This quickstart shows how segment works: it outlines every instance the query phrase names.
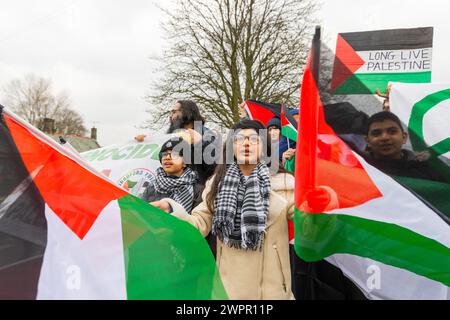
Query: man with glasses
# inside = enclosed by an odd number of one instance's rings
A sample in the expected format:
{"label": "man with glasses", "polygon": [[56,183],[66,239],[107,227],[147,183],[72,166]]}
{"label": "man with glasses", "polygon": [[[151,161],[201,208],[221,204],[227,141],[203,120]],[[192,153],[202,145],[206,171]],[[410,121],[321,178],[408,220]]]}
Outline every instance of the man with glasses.
{"label": "man with glasses", "polygon": [[[146,189],[142,197],[142,199],[148,202],[154,202],[166,198],[172,199],[181,205],[189,214],[200,198],[199,195],[202,190],[197,183],[198,181],[198,174],[194,171],[185,162],[183,158],[183,151],[190,148],[189,144],[179,137],[173,137],[162,145],[159,156],[161,167],[157,169],[155,178]],[[171,207],[161,208],[170,211]]]}

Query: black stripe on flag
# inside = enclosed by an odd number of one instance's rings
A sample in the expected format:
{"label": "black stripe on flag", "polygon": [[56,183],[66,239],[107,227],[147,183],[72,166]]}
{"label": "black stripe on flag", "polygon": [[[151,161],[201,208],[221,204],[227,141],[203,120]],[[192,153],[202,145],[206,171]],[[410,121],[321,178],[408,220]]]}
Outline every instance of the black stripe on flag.
{"label": "black stripe on flag", "polygon": [[264,108],[272,112],[276,117],[280,117],[281,105],[282,104],[275,103],[271,103],[260,101],[249,99],[248,101],[259,106],[260,107]]}
{"label": "black stripe on flag", "polygon": [[433,27],[424,27],[426,28],[402,29],[382,30],[363,32],[341,33],[340,34],[349,44],[355,51],[393,50],[412,49],[431,48],[433,44]]}
{"label": "black stripe on flag", "polygon": [[0,105],[0,211],[0,299],[32,299],[36,298],[38,282],[47,240],[47,225],[45,217],[45,204],[24,164],[3,117],[3,107]]}

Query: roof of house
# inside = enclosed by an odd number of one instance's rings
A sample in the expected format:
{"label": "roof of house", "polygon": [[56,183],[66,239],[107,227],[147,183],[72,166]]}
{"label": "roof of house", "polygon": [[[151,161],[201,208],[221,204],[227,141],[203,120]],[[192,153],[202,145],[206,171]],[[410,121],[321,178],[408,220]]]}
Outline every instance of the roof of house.
{"label": "roof of house", "polygon": [[59,137],[61,136],[74,148],[80,153],[99,148],[101,147],[97,141],[88,137],[83,137],[72,135],[50,134],[52,135],[49,135],[52,139],[58,142],[60,142]]}

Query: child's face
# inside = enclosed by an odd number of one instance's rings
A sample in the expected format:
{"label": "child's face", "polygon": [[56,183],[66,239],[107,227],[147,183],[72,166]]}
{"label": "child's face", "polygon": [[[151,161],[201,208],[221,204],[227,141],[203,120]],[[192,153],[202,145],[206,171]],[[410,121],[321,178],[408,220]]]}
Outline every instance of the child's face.
{"label": "child's face", "polygon": [[169,175],[180,176],[181,176],[186,166],[183,159],[183,156],[178,154],[177,152],[172,152],[172,150],[167,150],[163,153],[161,161],[163,170]]}
{"label": "child's face", "polygon": [[402,152],[402,146],[407,142],[407,135],[395,121],[387,119],[379,122],[373,122],[370,126],[368,134],[366,139],[368,146],[376,158],[400,159]]}
{"label": "child's face", "polygon": [[272,126],[268,128],[268,131],[271,137],[272,141],[274,141],[275,142],[280,140],[280,133],[281,133],[280,129],[274,126]]}

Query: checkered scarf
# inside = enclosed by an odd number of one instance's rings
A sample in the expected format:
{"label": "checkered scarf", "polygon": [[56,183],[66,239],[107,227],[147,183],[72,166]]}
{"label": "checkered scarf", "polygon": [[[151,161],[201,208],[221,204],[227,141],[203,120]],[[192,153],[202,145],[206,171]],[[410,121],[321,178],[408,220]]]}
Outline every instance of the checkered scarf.
{"label": "checkered scarf", "polygon": [[194,194],[194,184],[198,181],[198,177],[197,173],[189,168],[185,168],[183,174],[179,177],[170,176],[165,173],[162,167],[159,167],[156,172],[155,186],[155,190],[160,193],[168,194],[170,198],[181,204],[189,214],[192,210]]}
{"label": "checkered scarf", "polygon": [[270,187],[269,170],[265,164],[259,163],[247,179],[241,173],[237,164],[233,163],[227,169],[225,176],[219,186],[219,190],[215,199],[214,204],[215,212],[213,220],[212,233],[218,237],[223,243],[229,246],[246,250],[254,250],[261,249],[264,237],[268,212]]}

